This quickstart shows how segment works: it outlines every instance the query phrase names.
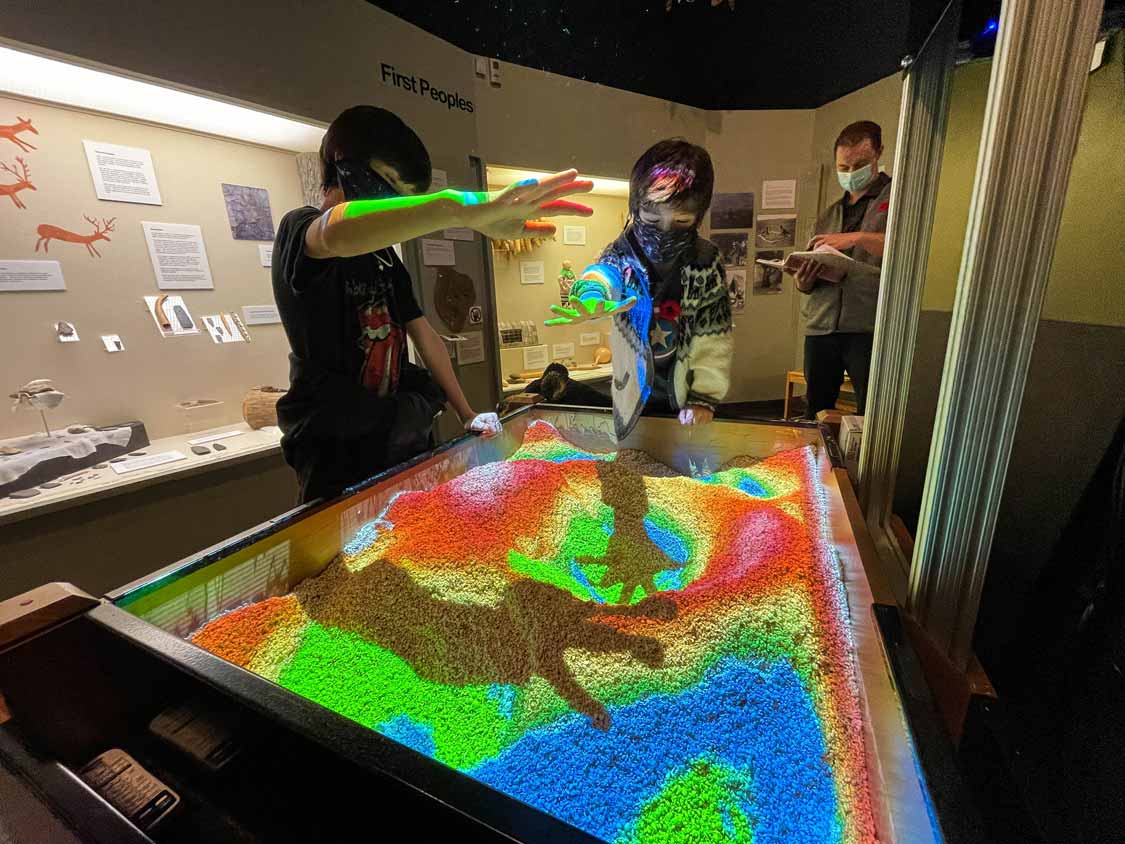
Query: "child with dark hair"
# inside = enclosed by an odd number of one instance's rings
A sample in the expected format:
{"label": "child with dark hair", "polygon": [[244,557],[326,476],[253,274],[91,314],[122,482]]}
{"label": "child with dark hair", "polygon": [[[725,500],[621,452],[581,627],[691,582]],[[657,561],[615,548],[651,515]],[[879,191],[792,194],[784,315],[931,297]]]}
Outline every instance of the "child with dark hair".
{"label": "child with dark hair", "polygon": [[[527,180],[495,193],[446,190],[426,195],[432,176],[430,157],[419,137],[395,114],[369,105],[346,109],[330,126],[320,147],[324,200],[320,208],[304,207],[289,212],[278,227],[272,271],[274,293],[290,345],[290,389],[277,405],[283,453],[299,477],[301,502],[331,496],[429,448],[434,417],[449,402],[467,429],[489,436],[500,432],[496,413],[476,413],[469,405],[454,374],[443,342],[426,320],[413,295],[411,278],[392,245],[438,230],[461,226],[503,239],[554,233],[554,225],[531,219],[562,214],[589,216],[590,209],[562,198],[590,190],[592,183],[579,181],[573,169],[542,180]],[[409,363],[406,351],[407,337],[415,344],[428,370]]]}
{"label": "child with dark hair", "polygon": [[[586,269],[570,290],[570,307],[551,306],[559,317],[546,321],[548,325],[570,324],[608,316],[614,317],[610,341],[613,357],[612,403],[617,437],[624,438],[633,429],[643,411],[677,411],[682,424],[706,424],[729,389],[733,347],[731,309],[725,276],[717,248],[697,233],[711,201],[714,181],[713,165],[707,151],[680,138],[655,143],[634,165],[630,179],[629,204],[630,218],[623,233],[604,250],[597,263]],[[570,381],[562,400],[578,401],[580,390]]]}

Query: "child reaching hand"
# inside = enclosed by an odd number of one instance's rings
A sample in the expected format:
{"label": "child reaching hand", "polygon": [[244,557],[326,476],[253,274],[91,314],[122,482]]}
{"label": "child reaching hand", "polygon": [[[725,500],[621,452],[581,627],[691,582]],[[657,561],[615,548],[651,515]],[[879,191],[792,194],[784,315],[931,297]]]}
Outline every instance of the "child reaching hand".
{"label": "child reaching hand", "polygon": [[622,439],[631,432],[643,412],[678,411],[681,424],[706,424],[728,391],[733,350],[731,311],[724,271],[716,247],[697,233],[711,201],[714,179],[712,162],[705,149],[681,139],[668,139],[655,144],[635,163],[630,178],[629,201],[630,217],[622,234],[604,250],[598,262],[585,270],[570,290],[569,307],[551,306],[559,316],[547,321],[547,325],[571,324],[613,316],[610,344],[613,354],[612,400],[617,438]]}

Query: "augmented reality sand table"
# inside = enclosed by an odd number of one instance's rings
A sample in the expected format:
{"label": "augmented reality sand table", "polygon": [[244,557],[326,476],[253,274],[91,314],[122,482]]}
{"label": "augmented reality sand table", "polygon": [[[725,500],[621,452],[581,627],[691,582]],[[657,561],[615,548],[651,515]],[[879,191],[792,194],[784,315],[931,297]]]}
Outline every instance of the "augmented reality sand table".
{"label": "augmented reality sand table", "polygon": [[536,422],[510,459],[475,469],[428,492],[404,492],[354,539],[324,573],[301,584],[294,593],[241,608],[210,622],[193,637],[196,644],[610,842],[872,842],[875,837],[868,789],[861,712],[839,565],[829,543],[813,450],[786,451],[747,468],[729,468],[702,479],[643,476],[633,463],[577,450],[545,422]]}

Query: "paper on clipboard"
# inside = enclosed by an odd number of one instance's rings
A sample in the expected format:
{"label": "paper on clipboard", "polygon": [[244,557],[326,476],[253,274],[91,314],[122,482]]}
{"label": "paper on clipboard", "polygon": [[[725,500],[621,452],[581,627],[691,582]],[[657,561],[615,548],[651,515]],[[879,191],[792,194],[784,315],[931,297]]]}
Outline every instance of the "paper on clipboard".
{"label": "paper on clipboard", "polygon": [[873,278],[880,276],[881,268],[854,259],[831,247],[821,247],[811,251],[792,252],[787,256],[787,260],[799,259],[816,261],[839,274],[840,279],[845,276]]}
{"label": "paper on clipboard", "polygon": [[[815,254],[810,252],[804,253],[792,253],[783,260],[763,259],[756,259],[755,263],[768,267],[779,269],[787,273],[795,275],[798,271],[802,262],[801,256]],[[838,283],[843,280],[846,272],[826,266],[817,279],[830,283]],[[821,253],[814,253],[818,256],[814,260],[820,261]]]}
{"label": "paper on clipboard", "polygon": [[826,282],[837,283],[843,280],[845,276],[850,275],[854,278],[877,278],[881,272],[880,268],[851,258],[838,250],[826,245],[809,251],[790,252],[783,261],[779,261],[759,259],[755,262],[765,266],[778,267],[789,273],[795,273],[803,260],[813,260],[825,267],[818,278]]}

